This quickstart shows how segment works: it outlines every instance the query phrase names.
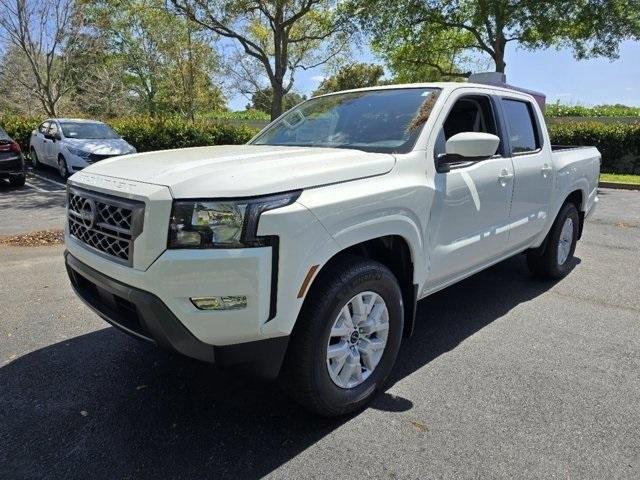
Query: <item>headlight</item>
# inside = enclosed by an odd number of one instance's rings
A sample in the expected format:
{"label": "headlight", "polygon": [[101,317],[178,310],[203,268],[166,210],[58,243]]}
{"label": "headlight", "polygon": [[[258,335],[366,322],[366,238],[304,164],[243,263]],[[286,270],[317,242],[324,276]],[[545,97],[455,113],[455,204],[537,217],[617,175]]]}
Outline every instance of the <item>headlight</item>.
{"label": "headlight", "polygon": [[259,217],[263,212],[290,205],[298,198],[300,191],[252,199],[226,200],[184,200],[174,201],[170,220],[168,240],[168,248],[235,248],[265,246],[265,239],[257,237],[257,232]]}
{"label": "headlight", "polygon": [[86,152],[75,148],[67,147],[68,151],[72,154],[76,156],[78,156],[84,159],[88,159],[89,158],[91,154],[90,152]]}

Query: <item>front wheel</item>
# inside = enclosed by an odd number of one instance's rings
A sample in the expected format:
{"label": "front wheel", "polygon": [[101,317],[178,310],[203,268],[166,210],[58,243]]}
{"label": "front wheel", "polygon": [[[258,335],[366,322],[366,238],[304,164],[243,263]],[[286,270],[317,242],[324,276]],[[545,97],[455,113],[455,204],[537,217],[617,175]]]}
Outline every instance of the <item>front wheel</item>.
{"label": "front wheel", "polygon": [[33,169],[38,169],[41,165],[36,152],[34,148],[31,148],[30,153],[30,157]]}
{"label": "front wheel", "polygon": [[579,215],[576,206],[572,203],[565,203],[561,209],[548,235],[542,250],[538,249],[531,250],[527,254],[527,261],[529,268],[534,275],[542,278],[557,279],[562,278],[568,274],[571,268],[571,261],[575,251],[579,228]]}
{"label": "front wheel", "polygon": [[289,395],[304,406],[321,415],[334,416],[346,414],[362,408],[383,386],[394,365],[400,347],[403,325],[403,313],[402,296],[397,279],[387,267],[377,262],[350,256],[340,263],[329,267],[319,275],[305,301],[290,341],[280,380]]}
{"label": "front wheel", "polygon": [[64,157],[63,156],[59,156],[58,161],[58,169],[59,173],[63,180],[66,180],[70,175],[66,161]]}

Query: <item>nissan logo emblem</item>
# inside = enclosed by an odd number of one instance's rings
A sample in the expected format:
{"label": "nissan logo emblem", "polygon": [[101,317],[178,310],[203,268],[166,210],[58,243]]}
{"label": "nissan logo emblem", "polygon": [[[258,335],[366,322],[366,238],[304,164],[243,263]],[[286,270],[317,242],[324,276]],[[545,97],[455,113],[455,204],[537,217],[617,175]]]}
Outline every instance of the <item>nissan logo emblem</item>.
{"label": "nissan logo emblem", "polygon": [[94,200],[89,198],[84,198],[82,202],[80,209],[78,213],[81,219],[84,226],[88,228],[92,228],[95,226],[97,213],[96,210],[96,205]]}

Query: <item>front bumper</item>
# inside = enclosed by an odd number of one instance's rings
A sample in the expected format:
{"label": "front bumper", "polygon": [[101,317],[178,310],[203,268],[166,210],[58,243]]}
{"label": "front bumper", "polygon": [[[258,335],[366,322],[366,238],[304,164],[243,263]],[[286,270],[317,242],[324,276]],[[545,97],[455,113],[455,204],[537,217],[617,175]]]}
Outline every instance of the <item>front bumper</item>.
{"label": "front bumper", "polygon": [[210,345],[196,338],[182,323],[160,298],[153,294],[111,278],[83,263],[67,251],[65,255],[66,268],[73,287],[78,296],[103,319],[124,332],[193,358],[225,366],[237,365],[264,378],[276,378],[283,360],[288,342],[288,336],[222,346]]}

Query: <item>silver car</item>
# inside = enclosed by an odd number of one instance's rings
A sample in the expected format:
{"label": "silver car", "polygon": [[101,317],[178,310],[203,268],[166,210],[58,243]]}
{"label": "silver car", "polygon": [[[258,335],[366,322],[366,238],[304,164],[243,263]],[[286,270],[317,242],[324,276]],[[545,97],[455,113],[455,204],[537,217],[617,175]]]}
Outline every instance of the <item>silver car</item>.
{"label": "silver car", "polygon": [[63,179],[91,164],[104,159],[127,154],[136,153],[136,149],[119,136],[111,127],[99,121],[61,118],[59,119],[48,119],[32,132],[30,142],[30,155],[33,167],[36,168],[42,164],[56,167]]}

